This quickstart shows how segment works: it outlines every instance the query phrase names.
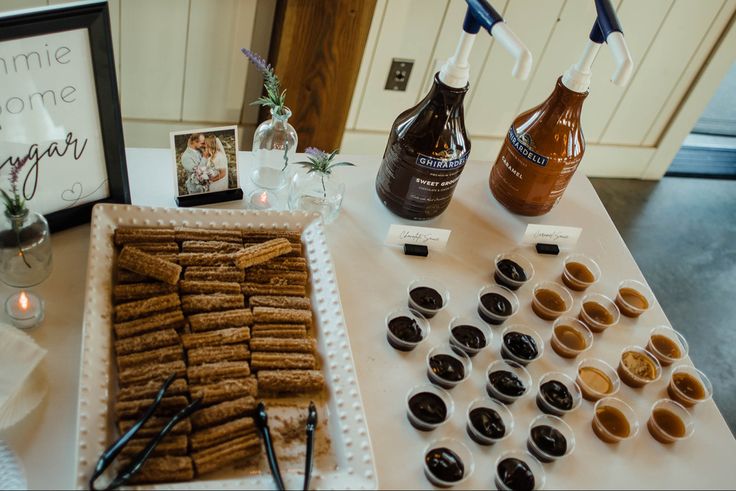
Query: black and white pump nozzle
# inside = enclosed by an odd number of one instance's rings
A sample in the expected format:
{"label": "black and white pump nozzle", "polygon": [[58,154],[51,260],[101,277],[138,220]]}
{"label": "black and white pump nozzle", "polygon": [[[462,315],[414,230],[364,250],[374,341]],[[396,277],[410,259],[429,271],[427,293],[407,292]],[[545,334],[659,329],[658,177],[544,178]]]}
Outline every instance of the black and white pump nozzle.
{"label": "black and white pump nozzle", "polygon": [[634,64],[624,38],[621,26],[610,0],[595,0],[597,17],[582,55],[579,61],[568,69],[563,76],[562,83],[569,89],[573,91],[583,93],[588,91],[592,73],[591,69],[602,43],[606,42],[610,48],[616,64],[616,69],[611,78],[612,82],[619,86],[625,86],[629,81],[633,72]]}
{"label": "black and white pump nozzle", "polygon": [[466,0],[468,8],[463,25],[463,31],[456,50],[453,56],[445,62],[440,71],[439,77],[441,82],[448,86],[455,88],[464,88],[469,80],[469,57],[475,38],[481,27],[485,28],[515,59],[515,65],[512,71],[513,76],[522,80],[528,78],[532,64],[532,54],[504,21],[501,15],[485,0]]}

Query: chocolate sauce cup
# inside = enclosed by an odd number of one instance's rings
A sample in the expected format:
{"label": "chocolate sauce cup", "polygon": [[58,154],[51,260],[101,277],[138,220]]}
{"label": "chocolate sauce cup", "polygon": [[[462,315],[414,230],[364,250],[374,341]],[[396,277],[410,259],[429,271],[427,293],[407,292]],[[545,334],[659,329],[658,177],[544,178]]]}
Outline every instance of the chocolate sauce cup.
{"label": "chocolate sauce cup", "polygon": [[[506,252],[496,256],[494,262],[494,279],[499,285],[504,286],[514,291],[518,289],[533,278],[534,274],[534,268],[532,264],[527,258],[520,254],[513,252]],[[512,261],[522,268],[526,277],[523,281],[517,278],[512,278],[499,269],[499,262],[505,259]]]}
{"label": "chocolate sauce cup", "polygon": [[[481,351],[489,346],[493,338],[493,334],[490,328],[482,322],[478,322],[476,319],[468,317],[455,317],[450,322],[448,327],[449,335],[449,342],[454,350],[461,350],[471,358]],[[455,329],[462,326],[470,326],[478,330],[485,339],[485,344],[481,347],[476,348],[468,345],[470,343],[465,343],[459,338]]]}
{"label": "chocolate sauce cup", "polygon": [[[670,398],[686,407],[691,407],[708,400],[712,397],[713,391],[713,387],[707,376],[701,371],[689,365],[681,365],[676,367],[672,370],[670,380],[667,389],[668,394]],[[675,375],[682,374],[693,378],[703,387],[704,398],[695,398],[685,393],[674,383]]]}
{"label": "chocolate sauce cup", "polygon": [[[539,334],[535,330],[523,325],[510,325],[503,330],[501,338],[501,348],[500,352],[503,359],[513,361],[525,366],[534,361],[542,357],[544,350],[544,342]],[[537,351],[537,354],[534,358],[530,359],[523,358],[513,353],[507,346],[505,340],[506,333],[516,332],[530,336],[534,339]]]}
{"label": "chocolate sauce cup", "polygon": [[[628,346],[622,350],[618,365],[617,372],[622,382],[633,388],[639,388],[656,381],[661,377],[662,370],[661,365],[655,356],[650,353],[645,349],[637,346]],[[623,361],[624,355],[628,352],[632,352],[637,353],[648,358],[654,366],[655,373],[654,378],[649,378],[643,377],[631,371]]]}
{"label": "chocolate sauce cup", "polygon": [[[694,432],[694,421],[691,414],[687,410],[687,409],[677,402],[667,399],[660,399],[653,404],[647,424],[648,429],[653,438],[664,444],[670,444],[691,437]],[[663,410],[671,413],[682,422],[684,431],[682,435],[673,434],[668,428],[661,425],[654,416],[655,410]]]}
{"label": "chocolate sauce cup", "polygon": [[[573,299],[570,293],[561,285],[555,282],[547,281],[539,283],[534,286],[532,298],[532,308],[535,314],[540,318],[544,320],[555,320],[570,311],[573,305]],[[543,290],[549,290],[560,296],[564,304],[563,310],[555,310],[550,308],[540,301],[538,294]]]}
{"label": "chocolate sauce cup", "polygon": [[[442,488],[449,488],[463,483],[471,476],[474,470],[474,461],[472,453],[464,443],[452,438],[443,438],[431,442],[425,449],[423,453],[424,461],[424,473],[426,478],[435,486]],[[428,464],[427,459],[427,455],[436,449],[446,449],[458,456],[464,467],[462,479],[452,481],[443,479],[434,473]]]}
{"label": "chocolate sauce cup", "polygon": [[[636,318],[651,308],[654,303],[655,299],[654,295],[649,287],[640,281],[632,280],[625,280],[619,284],[615,301],[622,314],[628,317]],[[643,296],[647,303],[646,308],[643,308],[639,305],[632,304],[626,301],[620,291],[625,288],[634,290]]]}
{"label": "chocolate sauce cup", "polygon": [[[681,334],[668,326],[657,326],[650,331],[650,337],[646,349],[657,358],[662,366],[668,366],[675,362],[682,360],[687,356],[689,347],[687,342]],[[667,353],[660,350],[653,341],[653,336],[663,336],[667,338],[680,350],[680,357],[674,357]]]}
{"label": "chocolate sauce cup", "polygon": [[[566,457],[573,453],[575,446],[575,440],[574,433],[571,427],[560,418],[556,416],[543,414],[536,417],[529,425],[529,433],[527,441],[527,449],[540,461],[544,463],[549,463]],[[563,455],[556,455],[545,450],[532,438],[532,430],[540,426],[548,426],[560,432],[566,441],[566,449]]]}
{"label": "chocolate sauce cup", "polygon": [[[492,398],[480,398],[473,401],[468,408],[466,415],[466,430],[470,438],[480,445],[489,446],[508,438],[512,432],[514,427],[514,419],[512,414],[504,404]],[[501,419],[505,428],[503,436],[495,438],[483,433],[477,428],[473,424],[469,416],[474,409],[486,408],[495,411]]]}
{"label": "chocolate sauce cup", "polygon": [[[566,257],[563,264],[563,271],[561,277],[564,284],[569,288],[575,291],[583,291],[599,281],[601,276],[601,270],[597,263],[591,258],[583,254],[573,254]],[[578,263],[586,267],[592,274],[594,279],[590,282],[582,280],[574,276],[570,271],[571,264]]]}
{"label": "chocolate sauce cup", "polygon": [[[461,350],[455,350],[449,346],[436,346],[429,351],[426,358],[427,376],[430,382],[443,388],[448,390],[454,388],[455,386],[468,379],[472,371],[472,363],[469,357]],[[435,373],[432,368],[431,363],[433,356],[449,357],[448,359],[453,361],[455,365],[462,367],[462,378],[457,380],[444,377],[439,373]]]}
{"label": "chocolate sauce cup", "polygon": [[[478,314],[484,321],[492,325],[501,325],[509,318],[518,312],[519,308],[519,300],[515,293],[506,287],[498,285],[486,285],[479,290],[478,295]],[[487,294],[496,294],[505,298],[511,304],[511,313],[508,315],[502,315],[489,309],[481,302],[481,298]]]}
{"label": "chocolate sauce cup", "polygon": [[[620,379],[615,369],[603,360],[590,358],[581,360],[577,367],[577,373],[576,382],[581,390],[582,397],[587,400],[595,402],[605,397],[609,397],[614,395],[619,391],[621,384]],[[581,378],[580,373],[582,368],[592,368],[599,371],[608,378],[611,384],[611,389],[607,392],[602,392],[596,388],[588,384]]]}
{"label": "chocolate sauce cup", "polygon": [[[512,404],[517,400],[527,395],[531,389],[532,380],[531,376],[524,366],[512,361],[498,360],[490,364],[486,372],[486,391],[490,397],[506,404]],[[524,387],[524,392],[518,395],[506,394],[492,384],[489,378],[491,374],[498,371],[502,371],[509,372],[516,376]]]}
{"label": "chocolate sauce cup", "polygon": [[[550,341],[550,345],[557,354],[564,358],[575,358],[590,349],[593,344],[593,335],[584,323],[577,319],[572,317],[561,317],[553,323],[552,335]],[[557,327],[563,325],[568,326],[581,336],[585,343],[584,347],[580,349],[573,348],[565,344],[558,336]]]}
{"label": "chocolate sauce cup", "polygon": [[[414,349],[429,336],[430,330],[429,322],[422,314],[412,309],[404,307],[395,310],[391,312],[386,316],[385,320],[387,331],[387,341],[396,350],[407,352]],[[416,322],[421,332],[421,339],[417,341],[404,340],[393,333],[389,327],[391,321],[401,317],[406,317]]]}
{"label": "chocolate sauce cup", "polygon": [[[440,281],[432,278],[420,278],[411,282],[407,287],[408,305],[410,308],[419,312],[429,320],[446,307],[450,299],[449,291],[447,289]],[[426,305],[422,305],[413,298],[412,297],[411,292],[416,289],[422,287],[434,290],[438,293],[441,299],[441,305],[434,307],[430,307]]]}
{"label": "chocolate sauce cup", "polygon": [[[584,296],[581,302],[581,307],[579,315],[579,319],[586,324],[591,331],[595,333],[600,333],[617,324],[620,318],[620,313],[618,308],[614,302],[611,299],[604,295],[596,293],[592,293]],[[592,302],[598,304],[609,312],[612,317],[612,322],[608,324],[599,321],[590,316],[589,312],[583,306],[588,302]]]}
{"label": "chocolate sauce cup", "polygon": [[[596,402],[593,413],[592,426],[595,434],[605,443],[617,443],[634,438],[638,434],[639,428],[639,423],[636,414],[632,408],[622,400],[615,397],[606,397]],[[629,426],[629,433],[625,436],[619,435],[609,430],[601,420],[599,416],[599,410],[606,407],[611,407],[619,412],[624,416]]]}
{"label": "chocolate sauce cup", "polygon": [[[536,401],[538,408],[545,413],[561,417],[576,410],[581,405],[582,399],[581,390],[572,378],[561,372],[550,372],[545,375],[539,380]],[[561,408],[555,405],[543,395],[542,386],[545,384],[554,381],[561,383],[568,391],[572,399],[572,406],[568,409]]]}
{"label": "chocolate sauce cup", "polygon": [[[534,486],[530,489],[539,490],[543,489],[546,481],[546,476],[542,464],[531,453],[521,450],[512,450],[501,453],[496,460],[494,465],[495,473],[494,479],[497,489],[501,491],[510,491],[512,488],[507,485],[503,480],[500,470],[501,464],[508,459],[514,459],[523,462],[532,474],[534,479]],[[527,487],[517,486],[517,489],[527,489]]]}
{"label": "chocolate sauce cup", "polygon": [[[451,418],[454,410],[454,403],[450,394],[442,389],[431,384],[422,384],[414,387],[409,391],[406,398],[407,416],[409,421],[414,428],[421,431],[432,431],[444,424]],[[446,417],[441,421],[427,421],[421,418],[421,415],[413,413],[410,404],[412,397],[424,393],[428,393],[437,396],[444,404],[446,411]]]}

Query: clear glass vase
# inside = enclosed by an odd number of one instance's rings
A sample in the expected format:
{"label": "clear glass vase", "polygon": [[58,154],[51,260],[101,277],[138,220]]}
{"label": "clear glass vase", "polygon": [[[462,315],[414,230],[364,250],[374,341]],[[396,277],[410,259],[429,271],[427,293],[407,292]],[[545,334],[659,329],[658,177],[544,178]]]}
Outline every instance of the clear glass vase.
{"label": "clear glass vase", "polygon": [[345,191],[345,183],[331,174],[316,172],[307,173],[299,172],[292,176],[289,192],[289,209],[321,213],[325,223],[332,223],[339,214]]}
{"label": "clear glass vase", "polygon": [[51,237],[47,221],[41,214],[27,210],[17,214],[11,214],[7,211],[0,216],[0,281],[10,286],[18,288],[27,288],[38,284],[45,280],[51,272],[52,263]]}
{"label": "clear glass vase", "polygon": [[272,118],[260,124],[255,132],[252,149],[255,161],[255,168],[251,176],[253,183],[260,188],[272,190],[280,189],[288,184],[290,171],[288,163],[294,160],[298,142],[298,137],[294,128],[287,121],[292,114],[289,108],[285,107],[279,112],[271,108]]}

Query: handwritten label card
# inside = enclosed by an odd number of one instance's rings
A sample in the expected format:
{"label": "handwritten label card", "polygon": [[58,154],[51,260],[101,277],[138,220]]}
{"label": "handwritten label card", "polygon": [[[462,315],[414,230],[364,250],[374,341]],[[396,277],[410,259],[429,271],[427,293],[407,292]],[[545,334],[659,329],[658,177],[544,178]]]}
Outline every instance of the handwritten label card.
{"label": "handwritten label card", "polygon": [[529,244],[544,243],[573,248],[581,235],[582,229],[577,227],[572,227],[549,225],[529,224],[524,235],[523,242]]}
{"label": "handwritten label card", "polygon": [[395,245],[411,244],[424,245],[433,250],[443,250],[446,246],[450,236],[451,230],[432,228],[392,224],[389,229],[385,242],[386,244]]}

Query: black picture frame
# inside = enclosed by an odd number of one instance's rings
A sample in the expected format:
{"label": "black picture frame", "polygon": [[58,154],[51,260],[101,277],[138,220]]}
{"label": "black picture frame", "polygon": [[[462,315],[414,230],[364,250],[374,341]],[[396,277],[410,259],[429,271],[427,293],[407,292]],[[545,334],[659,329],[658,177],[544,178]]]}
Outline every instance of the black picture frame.
{"label": "black picture frame", "polygon": [[107,1],[101,0],[81,4],[65,5],[20,11],[0,17],[0,42],[39,35],[48,34],[77,29],[87,29],[88,35],[97,102],[99,122],[108,180],[109,194],[106,198],[51,212],[45,215],[52,232],[64,230],[90,221],[93,206],[98,203],[130,203],[130,197],[122,123],[116,76],[109,11]]}

